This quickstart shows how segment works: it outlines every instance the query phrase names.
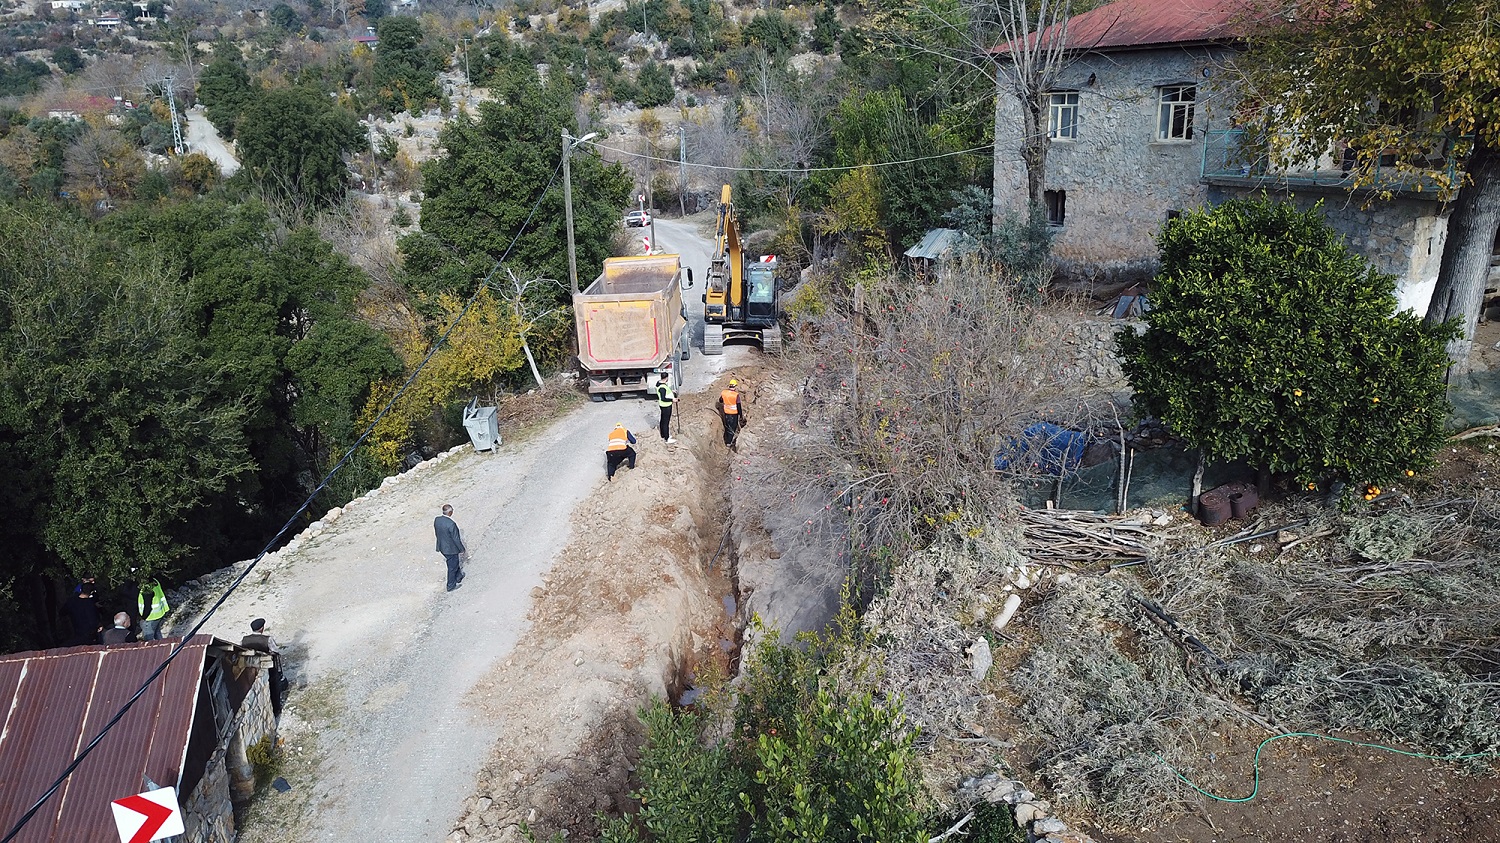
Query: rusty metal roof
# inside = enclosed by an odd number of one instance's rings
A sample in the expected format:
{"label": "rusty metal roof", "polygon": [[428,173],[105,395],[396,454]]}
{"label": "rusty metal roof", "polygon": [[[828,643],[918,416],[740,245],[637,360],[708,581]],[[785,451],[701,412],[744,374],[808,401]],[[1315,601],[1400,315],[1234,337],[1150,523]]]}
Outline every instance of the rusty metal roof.
{"label": "rusty metal roof", "polygon": [[[65,648],[0,656],[0,835],[6,833],[162,662],[179,639],[166,639],[146,643]],[[142,792],[143,774],[162,786],[179,786],[210,636],[192,638],[181,653],[18,835],[16,843],[116,843],[118,837],[109,807],[112,800]]]}
{"label": "rusty metal roof", "polygon": [[[1244,22],[1254,18],[1256,11],[1253,0],[1116,0],[1069,19],[1067,37],[1069,49],[1110,51],[1220,42],[1236,39],[1244,28]],[[998,54],[1009,53],[1010,45],[1004,43],[993,50]]]}

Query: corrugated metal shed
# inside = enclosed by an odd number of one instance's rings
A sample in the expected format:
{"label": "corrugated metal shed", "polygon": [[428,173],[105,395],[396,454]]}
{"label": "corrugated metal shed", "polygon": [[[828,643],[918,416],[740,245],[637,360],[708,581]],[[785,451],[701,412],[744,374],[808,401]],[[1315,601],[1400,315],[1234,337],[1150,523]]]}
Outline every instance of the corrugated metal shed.
{"label": "corrugated metal shed", "polygon": [[[1248,22],[1261,15],[1250,0],[1118,0],[1069,19],[1068,44],[1071,49],[1106,51],[1209,43],[1235,39]],[[994,53],[1002,55],[1010,51],[1008,43],[995,48]]]}
{"label": "corrugated metal shed", "polygon": [[903,253],[906,258],[914,259],[937,260],[956,251],[963,251],[972,246],[972,239],[962,232],[954,229],[938,228],[928,231],[919,243],[910,248]]}
{"label": "corrugated metal shed", "polygon": [[[178,639],[135,644],[77,647],[0,656],[0,834],[5,834],[165,658]],[[142,791],[143,774],[162,786],[179,786],[210,637],[197,635],[17,837],[18,843],[118,843],[109,802]]]}

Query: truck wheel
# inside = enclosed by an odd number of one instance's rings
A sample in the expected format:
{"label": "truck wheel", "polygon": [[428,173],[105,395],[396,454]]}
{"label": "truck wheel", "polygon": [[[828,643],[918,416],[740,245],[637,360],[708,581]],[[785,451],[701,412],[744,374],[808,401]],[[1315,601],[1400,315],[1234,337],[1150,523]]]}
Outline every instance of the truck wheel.
{"label": "truck wheel", "polygon": [[589,400],[594,403],[602,403],[604,400],[604,395],[595,393],[589,395]]}

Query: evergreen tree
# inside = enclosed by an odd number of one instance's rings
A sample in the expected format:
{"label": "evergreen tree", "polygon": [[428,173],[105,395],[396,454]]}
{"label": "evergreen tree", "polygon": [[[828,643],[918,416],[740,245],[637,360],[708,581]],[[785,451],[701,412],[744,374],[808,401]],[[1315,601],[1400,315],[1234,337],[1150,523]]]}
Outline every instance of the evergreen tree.
{"label": "evergreen tree", "polygon": [[643,67],[639,75],[634,99],[639,108],[652,108],[669,104],[675,98],[675,89],[670,66],[661,65],[654,61],[648,61]]}
{"label": "evergreen tree", "polygon": [[221,41],[215,46],[213,59],[203,73],[199,82],[198,97],[205,105],[206,116],[226,140],[234,138],[240,117],[255,97],[255,92],[238,49],[227,41]]}

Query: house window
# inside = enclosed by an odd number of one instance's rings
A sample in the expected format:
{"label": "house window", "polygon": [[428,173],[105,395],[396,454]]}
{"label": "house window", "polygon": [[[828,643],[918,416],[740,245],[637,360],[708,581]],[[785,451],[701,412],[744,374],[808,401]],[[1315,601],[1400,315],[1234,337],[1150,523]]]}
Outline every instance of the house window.
{"label": "house window", "polygon": [[1062,190],[1045,190],[1044,195],[1044,201],[1048,225],[1060,227],[1064,224],[1066,207],[1066,192]]}
{"label": "house window", "polygon": [[1049,103],[1048,137],[1054,139],[1077,139],[1078,106],[1078,92],[1059,92],[1050,94]]}
{"label": "house window", "polygon": [[1193,126],[1196,95],[1196,86],[1188,85],[1177,85],[1160,87],[1159,122],[1158,139],[1167,141],[1188,140],[1193,139]]}

